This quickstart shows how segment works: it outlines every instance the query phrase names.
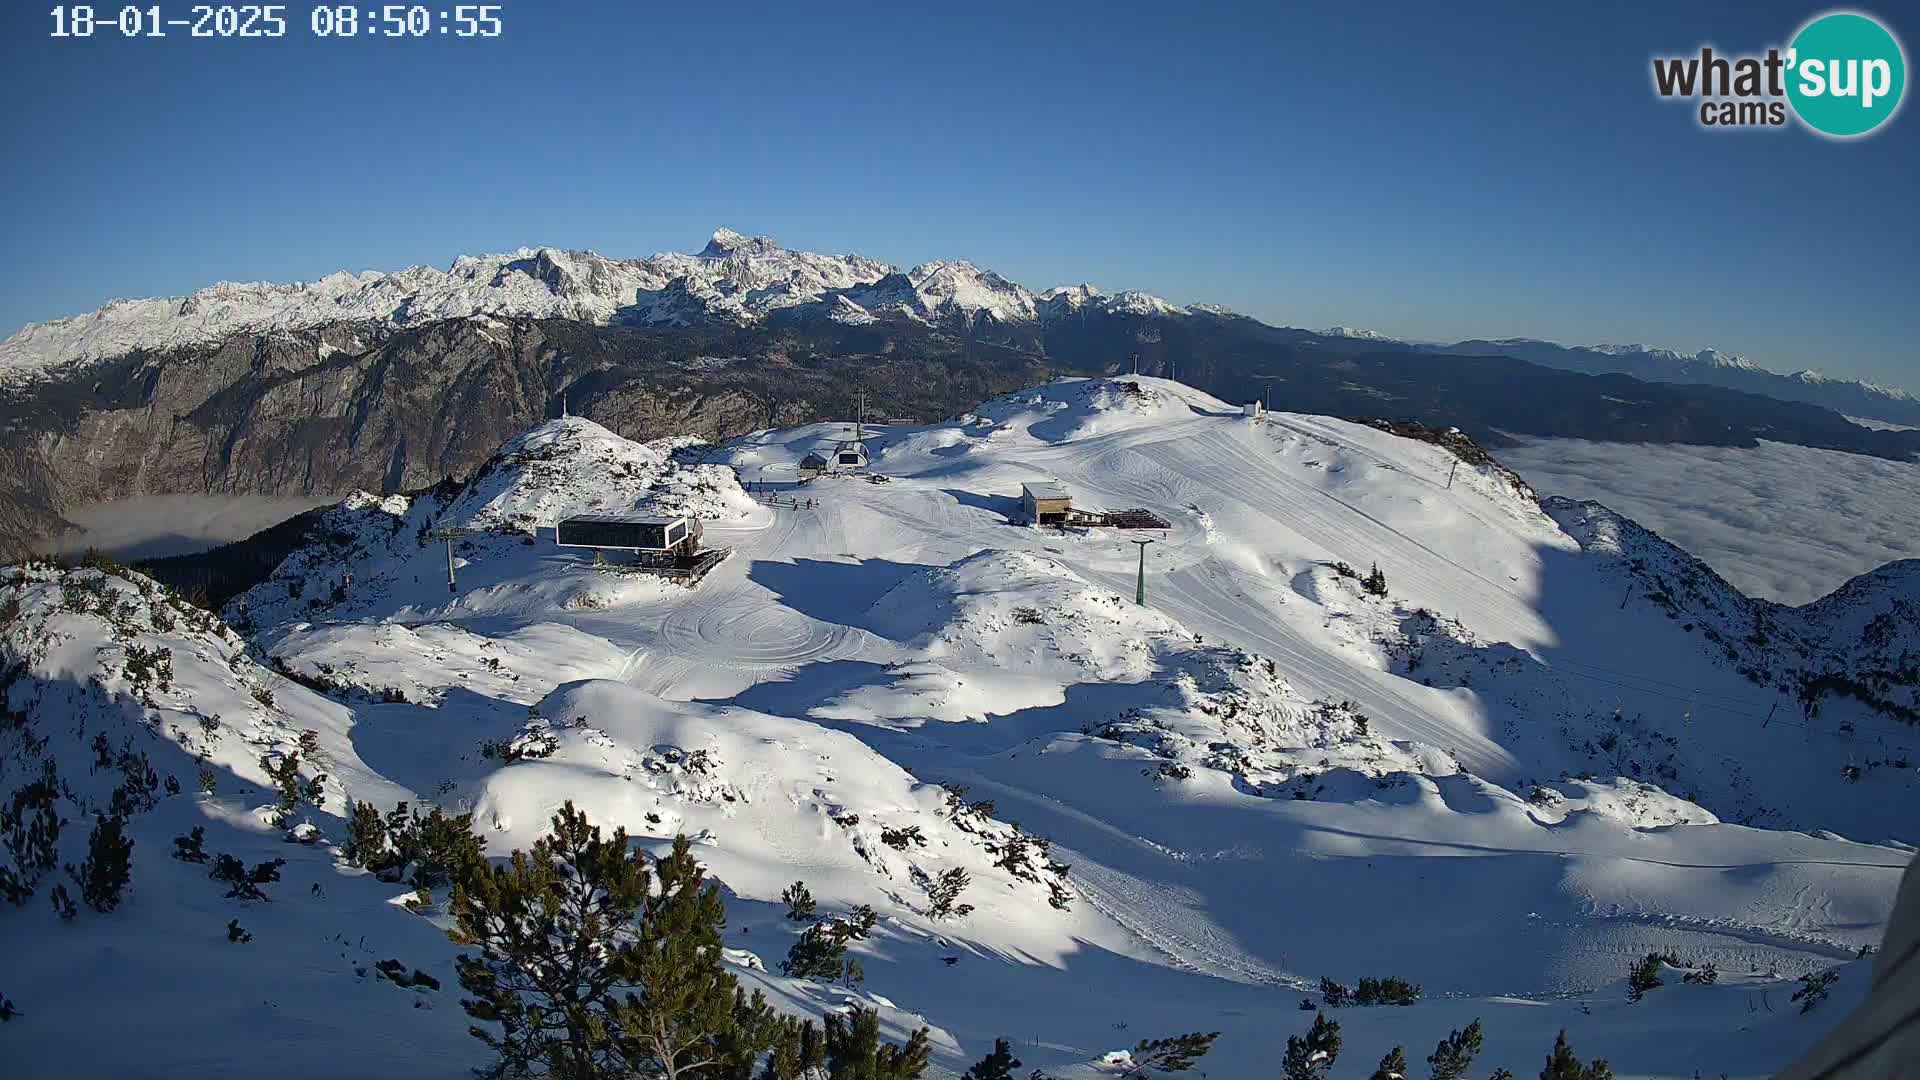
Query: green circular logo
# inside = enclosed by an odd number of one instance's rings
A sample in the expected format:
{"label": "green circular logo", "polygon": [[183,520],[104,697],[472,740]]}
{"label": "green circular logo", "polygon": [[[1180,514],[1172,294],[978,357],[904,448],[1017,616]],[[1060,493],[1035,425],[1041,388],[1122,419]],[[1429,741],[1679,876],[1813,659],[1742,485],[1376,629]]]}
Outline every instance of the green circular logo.
{"label": "green circular logo", "polygon": [[1818,17],[1802,28],[1790,45],[1787,94],[1795,113],[1812,129],[1830,136],[1851,137],[1865,134],[1880,126],[1895,113],[1904,94],[1905,58],[1900,45],[1891,32],[1871,17],[1851,12],[1836,12]]}

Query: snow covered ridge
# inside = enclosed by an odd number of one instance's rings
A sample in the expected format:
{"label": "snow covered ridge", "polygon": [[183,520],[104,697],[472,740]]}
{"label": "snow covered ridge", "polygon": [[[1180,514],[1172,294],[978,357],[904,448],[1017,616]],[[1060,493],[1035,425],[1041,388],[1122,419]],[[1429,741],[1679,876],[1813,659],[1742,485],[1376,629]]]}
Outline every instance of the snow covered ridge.
{"label": "snow covered ridge", "polygon": [[[4,1059],[25,1077],[204,1076],[206,1048],[180,1031],[220,1031],[254,1074],[451,1076],[488,1061],[464,1014],[445,902],[345,860],[347,800],[466,813],[491,858],[526,849],[564,800],[655,854],[683,834],[721,889],[727,971],[792,1015],[875,1007],[890,1040],[932,1026],[933,1079],[957,1075],[1001,1037],[1018,1037],[1023,1074],[1110,1080],[1136,1039],[1220,1030],[1200,1072],[1265,1077],[1321,979],[1400,977],[1426,988],[1408,1007],[1326,1009],[1344,1030],[1340,1077],[1484,1018],[1487,1042],[1470,1075],[1533,1071],[1558,1031],[1626,1077],[1772,1076],[1865,994],[1867,961],[1912,848],[1859,841],[1911,835],[1914,770],[1869,741],[1859,701],[1832,694],[1818,732],[1711,707],[1758,695],[1696,629],[1712,617],[1726,638],[1751,629],[1707,577],[1683,592],[1684,556],[1595,507],[1555,516],[1443,431],[1412,439],[1362,424],[1278,411],[1255,421],[1203,392],[1143,377],[1058,382],[998,399],[946,424],[877,424],[867,437],[882,484],[825,476],[799,507],[740,505],[721,461],[780,489],[841,424],[754,433],[719,447],[633,443],[569,417],[510,440],[476,479],[407,495],[357,495],[321,515],[307,545],[236,606],[246,642],[138,576],[109,568],[0,570],[0,812],[54,768],[61,832],[53,859],[23,863],[1,835],[0,866],[36,878],[29,904],[0,904],[0,990],[18,1003]],[[694,590],[642,580],[616,558],[554,547],[542,522],[577,505],[644,506],[675,498],[719,514],[706,535],[735,552]],[[1140,552],[1113,530],[1017,528],[1013,493],[1034,478],[1057,481],[1090,507],[1151,506],[1169,522],[1146,555],[1146,605],[1133,602]],[[118,801],[133,839],[130,887],[115,910],[64,914],[48,895],[86,855],[93,810]],[[1906,648],[1914,572],[1895,565],[1842,591],[1826,633]],[[797,879],[829,920],[871,910],[870,934],[846,944],[859,969],[775,973],[816,922],[782,903]],[[172,848],[197,828],[207,851],[278,869],[265,902],[230,895]],[[1630,1001],[1625,969],[1650,949],[1719,967],[1716,985],[1681,978]],[[1839,973],[1832,1001],[1807,1015],[1788,1002],[1798,977]],[[453,545],[459,591],[448,595],[446,548],[422,534],[458,522],[478,527]],[[1664,610],[1634,558],[1671,576],[1685,613]],[[294,829],[278,823],[271,772],[295,780]],[[127,1017],[127,1038],[97,1039],[98,1016]]]}
{"label": "snow covered ridge", "polygon": [[336,273],[308,283],[219,283],[185,297],[115,300],[90,313],[25,327],[0,344],[0,378],[23,378],[86,360],[215,341],[237,334],[297,331],[334,323],[365,323],[394,328],[474,316],[569,319],[603,325],[616,321],[675,326],[719,320],[750,324],[787,309],[815,306],[820,317],[857,324],[881,310],[924,321],[971,323],[982,315],[1001,322],[1028,322],[1066,316],[1088,307],[1139,315],[1174,315],[1185,310],[1143,292],[1109,296],[1086,284],[1037,293],[964,261],[934,261],[905,272],[867,257],[789,251],[767,237],[747,237],[723,227],[698,254],[668,252],[641,259],[613,259],[591,252],[528,247],[506,254],[461,257],[445,270],[419,266],[396,272]]}
{"label": "snow covered ridge", "polygon": [[[349,710],[283,680],[251,657],[244,640],[211,614],[188,604],[146,576],[116,566],[66,568],[34,564],[0,570],[0,650],[10,663],[5,683],[10,717],[0,758],[0,785],[10,789],[51,762],[76,810],[91,813],[123,812],[128,798],[148,809],[163,788],[171,796],[198,787],[270,789],[268,766],[300,751],[308,761],[308,793],[322,804],[338,800],[343,784],[360,784],[381,797],[397,790],[359,762],[348,737]],[[302,731],[312,731],[308,749],[299,751]],[[332,768],[311,768],[324,758]]]}
{"label": "snow covered ridge", "polygon": [[[464,485],[442,485],[413,496],[355,493],[324,514],[314,533],[319,541],[294,550],[269,578],[229,604],[224,614],[239,625],[256,628],[324,614],[330,617],[401,602],[417,612],[441,611],[446,602],[444,552],[428,540],[435,529],[468,532],[458,543],[461,561],[533,546],[539,536],[552,543],[552,528],[561,517],[587,513],[687,515],[715,523],[744,523],[766,513],[742,489],[731,467],[697,462],[706,445],[694,437],[672,437],[638,444],[580,416],[551,420],[504,444]],[[460,611],[467,614],[502,604],[512,607],[548,603],[563,609],[599,606],[642,585],[623,588],[570,564],[528,588],[501,582],[499,590],[480,589],[461,596]]]}
{"label": "snow covered ridge", "polygon": [[1920,723],[1920,560],[1899,560],[1855,577],[1825,596],[1797,608],[1745,596],[1694,556],[1601,504],[1551,497],[1541,505],[1590,554],[1620,564],[1640,595],[1623,597],[1622,603],[1649,604],[1707,642],[1707,656],[1737,671],[1755,685],[1786,693],[1848,696],[1871,712],[1879,723]]}
{"label": "snow covered ridge", "polygon": [[585,418],[569,417],[550,421],[509,442],[479,469],[440,519],[439,526],[533,533],[537,528],[553,526],[559,518],[575,514],[652,512],[689,515],[716,522],[746,517],[756,509],[727,468],[690,462],[704,444],[697,438],[681,436],[636,444]]}

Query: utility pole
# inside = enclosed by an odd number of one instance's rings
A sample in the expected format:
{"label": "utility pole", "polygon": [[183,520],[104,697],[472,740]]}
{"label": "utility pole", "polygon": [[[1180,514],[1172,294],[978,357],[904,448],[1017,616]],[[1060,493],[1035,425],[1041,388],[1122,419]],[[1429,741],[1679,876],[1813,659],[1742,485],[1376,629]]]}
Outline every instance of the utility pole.
{"label": "utility pole", "polygon": [[1144,606],[1144,558],[1146,547],[1156,541],[1151,538],[1144,539],[1134,539],[1130,541],[1139,548],[1139,566],[1136,589],[1136,606]]}
{"label": "utility pole", "polygon": [[1453,484],[1455,475],[1459,462],[1457,458],[1453,461],[1446,487],[1450,490]]}
{"label": "utility pole", "polygon": [[1622,611],[1625,607],[1636,583],[1630,582],[1619,606]]}
{"label": "utility pole", "polygon": [[1131,357],[1133,364],[1133,373],[1136,377],[1139,373],[1139,354],[1136,352],[1131,355]]}

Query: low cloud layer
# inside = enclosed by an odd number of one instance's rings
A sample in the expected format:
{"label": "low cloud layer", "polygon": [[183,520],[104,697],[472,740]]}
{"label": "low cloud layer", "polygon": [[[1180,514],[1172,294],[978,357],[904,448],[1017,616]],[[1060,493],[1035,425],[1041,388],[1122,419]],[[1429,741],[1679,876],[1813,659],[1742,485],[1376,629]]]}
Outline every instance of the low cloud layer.
{"label": "low cloud layer", "polygon": [[313,507],[336,500],[325,496],[288,498],[258,496],[168,495],[141,497],[90,504],[64,512],[80,529],[57,539],[58,548],[65,553],[96,549],[123,560],[154,558],[203,551],[248,536]]}
{"label": "low cloud layer", "polygon": [[1805,603],[1831,591],[1849,578],[1890,561],[1920,557],[1920,465],[1765,441],[1756,449],[1604,443],[1550,438],[1499,452],[1500,459],[1523,474],[1540,492],[1602,502],[1694,553],[1744,592],[1790,604]]}

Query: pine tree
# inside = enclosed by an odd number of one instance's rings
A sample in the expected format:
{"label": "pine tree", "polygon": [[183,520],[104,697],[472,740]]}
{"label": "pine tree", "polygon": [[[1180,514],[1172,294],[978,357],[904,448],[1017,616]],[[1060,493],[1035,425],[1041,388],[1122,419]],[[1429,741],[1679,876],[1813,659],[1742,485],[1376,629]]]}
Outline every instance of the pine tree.
{"label": "pine tree", "polygon": [[1190,1070],[1199,1059],[1207,1054],[1220,1033],[1216,1031],[1211,1033],[1196,1032],[1153,1040],[1142,1040],[1133,1048],[1131,1055],[1134,1065],[1128,1075],[1144,1077],[1149,1070],[1163,1072],[1180,1072]]}
{"label": "pine tree", "polygon": [[81,889],[82,899],[97,911],[104,913],[112,911],[119,905],[130,878],[130,856],[135,842],[125,835],[123,817],[96,817],[96,824],[89,838],[88,854],[77,873],[70,870]]}
{"label": "pine tree", "polygon": [[1326,1020],[1324,1013],[1317,1013],[1315,1021],[1306,1036],[1290,1036],[1287,1041],[1286,1050],[1282,1060],[1284,1080],[1324,1080],[1338,1056],[1341,1045],[1340,1024]]}
{"label": "pine tree", "polygon": [[188,835],[174,837],[173,857],[178,860],[198,864],[207,862],[210,856],[203,849],[205,830],[204,826],[195,826]]}
{"label": "pine tree", "polygon": [[803,881],[796,881],[782,893],[782,899],[787,905],[787,919],[794,921],[810,921],[815,917],[816,903]]}
{"label": "pine tree", "polygon": [[858,905],[847,917],[837,917],[810,925],[790,949],[781,965],[783,973],[793,977],[829,980],[840,978],[845,969],[847,946],[850,941],[863,940],[877,922],[877,913],[868,905]]}
{"label": "pine tree", "polygon": [[270,755],[262,755],[259,762],[277,793],[273,821],[276,827],[284,827],[291,823],[291,817],[298,804],[300,791],[298,770],[299,766],[299,754],[286,754],[277,764]]}
{"label": "pine tree", "polygon": [[17,905],[25,904],[44,875],[56,865],[60,832],[66,823],[57,813],[56,802],[61,785],[52,759],[43,759],[40,777],[13,792],[8,805],[0,805],[0,839],[12,856],[14,868],[0,867],[0,896]]}
{"label": "pine tree", "polygon": [[[764,1048],[771,1011],[758,991],[749,998],[720,964],[725,914],[718,887],[707,885],[687,837],[677,836],[670,855],[653,863],[652,876],[657,888],[642,894],[636,940],[622,950],[619,973],[628,990],[611,1011],[613,1024],[621,1034],[616,1044],[628,1067],[639,1074],[675,1080],[722,1061],[731,1051],[750,1048],[749,1060]],[[615,833],[620,848],[626,847],[624,833]]]}
{"label": "pine tree", "polygon": [[473,1019],[500,1026],[499,1034],[476,1024],[469,1031],[497,1054],[483,1075],[496,1078],[526,1074],[584,1080],[618,1075],[622,1067],[607,1021],[606,1003],[621,978],[622,954],[635,946],[620,935],[648,894],[648,877],[642,859],[629,853],[625,830],[617,830],[609,842],[569,802],[552,818],[552,834],[537,841],[530,852],[515,851],[509,865],[481,868],[456,886],[451,903],[456,943],[479,948],[479,956],[462,954],[456,964],[462,986],[471,996],[461,1003]]}
{"label": "pine tree", "polygon": [[918,1080],[928,1065],[931,1053],[929,1030],[924,1027],[917,1029],[904,1045],[889,1044],[880,1038],[879,1019],[877,1010],[855,1007],[850,1014],[829,1013],[825,1020],[824,1045],[828,1080]]}
{"label": "pine tree", "polygon": [[961,1080],[1015,1080],[1014,1071],[1022,1066],[1022,1062],[1012,1055],[1009,1041],[1003,1038],[996,1040],[993,1052],[972,1065],[963,1075]]}
{"label": "pine tree", "polygon": [[1481,1023],[1477,1018],[1463,1030],[1455,1030],[1437,1044],[1435,1051],[1427,1060],[1432,1069],[1431,1080],[1463,1080],[1474,1059],[1481,1050],[1483,1040]]}
{"label": "pine tree", "polygon": [[1665,985],[1662,976],[1663,955],[1656,952],[1650,952],[1643,958],[1630,965],[1628,982],[1629,1002],[1639,1002],[1647,991]]}
{"label": "pine tree", "polygon": [[1353,1003],[1362,1006],[1370,1006],[1387,1004],[1410,1005],[1419,999],[1421,987],[1397,976],[1380,978],[1361,977],[1353,994]]}
{"label": "pine tree", "polygon": [[1826,999],[1829,989],[1839,978],[1839,969],[1830,969],[1822,972],[1803,974],[1799,980],[1801,986],[1791,996],[1791,1000],[1801,1003],[1801,1014],[1808,1013]]}
{"label": "pine tree", "polygon": [[717,888],[708,886],[684,836],[650,872],[644,854],[632,848],[623,828],[606,837],[569,802],[554,816],[551,833],[505,866],[470,865],[456,886],[450,908],[457,925],[455,941],[481,950],[457,960],[468,1015],[501,1028],[498,1034],[477,1024],[469,1030],[498,1055],[484,1075],[496,1077],[527,1075],[583,1080],[639,1074],[663,1077],[744,1077],[781,1029],[761,995],[747,996],[720,964],[723,912]]}
{"label": "pine tree", "polygon": [[826,1067],[826,1053],[819,1026],[812,1022],[783,1017],[778,1020],[771,1048],[757,1080],[801,1080],[815,1076]]}
{"label": "pine tree", "polygon": [[1340,1008],[1348,1004],[1351,996],[1351,991],[1341,983],[1337,982],[1330,977],[1323,976],[1320,981],[1319,988],[1322,994],[1326,1005],[1331,1008]]}
{"label": "pine tree", "polygon": [[264,901],[269,898],[258,886],[280,880],[279,871],[287,860],[279,858],[258,864],[249,869],[236,857],[223,853],[216,857],[209,873],[209,878],[228,884],[227,898]]}
{"label": "pine tree", "polygon": [[468,875],[468,870],[485,864],[485,841],[472,829],[473,813],[452,815],[435,806],[425,818],[420,818],[416,809],[411,822],[408,841],[412,872],[409,879],[416,887],[429,889],[449,886]]}
{"label": "pine tree", "polygon": [[956,904],[958,897],[970,884],[970,876],[964,868],[954,867],[941,873],[928,892],[930,903],[927,916],[937,920],[953,917],[964,917],[974,909],[971,904]]}
{"label": "pine tree", "polygon": [[1572,1052],[1566,1038],[1566,1032],[1562,1029],[1557,1037],[1555,1045],[1540,1075],[1540,1080],[1614,1080],[1609,1063],[1603,1059],[1597,1059],[1590,1065],[1583,1064]]}
{"label": "pine tree", "polygon": [[1369,1080],[1406,1080],[1407,1061],[1402,1047],[1396,1046],[1383,1058]]}
{"label": "pine tree", "polygon": [[346,837],[342,847],[342,853],[349,865],[362,867],[378,871],[388,851],[387,831],[381,814],[370,801],[350,801]]}

